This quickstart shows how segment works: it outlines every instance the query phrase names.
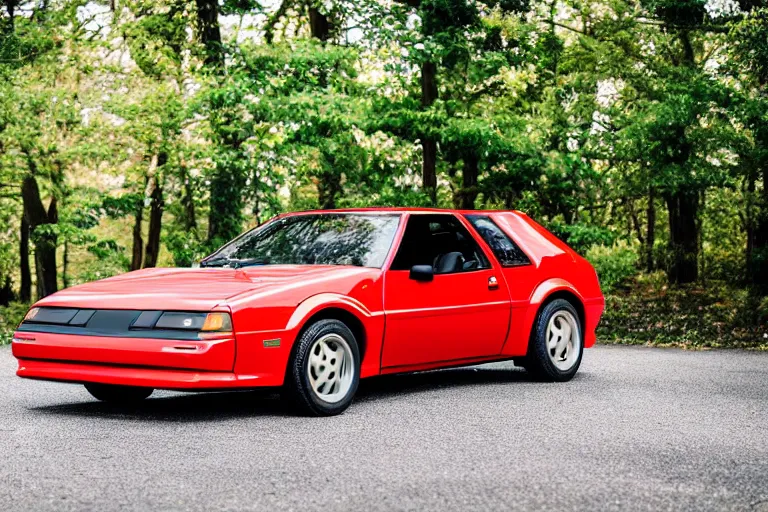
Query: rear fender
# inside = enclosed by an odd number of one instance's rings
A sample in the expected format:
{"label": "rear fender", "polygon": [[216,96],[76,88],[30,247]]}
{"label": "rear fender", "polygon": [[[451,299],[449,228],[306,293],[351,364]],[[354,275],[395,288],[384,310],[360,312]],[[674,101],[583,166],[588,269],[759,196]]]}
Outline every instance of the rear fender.
{"label": "rear fender", "polygon": [[[561,278],[551,278],[539,284],[534,290],[529,300],[521,304],[513,304],[510,335],[502,351],[502,355],[515,356],[524,356],[527,352],[530,334],[538,312],[541,306],[552,294],[562,291],[570,292],[578,298],[583,304],[584,300],[571,283]],[[589,335],[585,330],[585,339],[589,342]]]}

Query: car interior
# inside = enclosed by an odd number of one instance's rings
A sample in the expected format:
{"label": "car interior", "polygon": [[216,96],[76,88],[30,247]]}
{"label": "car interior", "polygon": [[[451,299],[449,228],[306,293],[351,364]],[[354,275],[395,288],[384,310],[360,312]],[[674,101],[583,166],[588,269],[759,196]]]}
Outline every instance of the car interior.
{"label": "car interior", "polygon": [[409,219],[400,247],[392,266],[392,270],[406,270],[415,265],[432,265],[435,274],[446,274],[487,268],[491,267],[480,248],[463,225],[453,215],[438,214],[434,215],[412,215]]}

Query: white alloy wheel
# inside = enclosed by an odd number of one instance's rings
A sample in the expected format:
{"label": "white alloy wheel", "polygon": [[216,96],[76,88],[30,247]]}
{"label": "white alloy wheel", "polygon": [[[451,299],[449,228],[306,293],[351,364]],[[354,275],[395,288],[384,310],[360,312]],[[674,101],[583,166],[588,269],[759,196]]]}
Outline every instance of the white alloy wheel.
{"label": "white alloy wheel", "polygon": [[307,369],[307,376],[312,389],[317,398],[327,403],[338,403],[346,397],[352,385],[356,366],[353,353],[347,341],[337,333],[328,333],[317,339],[310,348]]}
{"label": "white alloy wheel", "polygon": [[582,341],[580,330],[579,323],[571,312],[566,310],[559,310],[553,314],[548,323],[546,331],[546,346],[550,359],[557,369],[561,371],[567,371],[571,369],[579,359]]}

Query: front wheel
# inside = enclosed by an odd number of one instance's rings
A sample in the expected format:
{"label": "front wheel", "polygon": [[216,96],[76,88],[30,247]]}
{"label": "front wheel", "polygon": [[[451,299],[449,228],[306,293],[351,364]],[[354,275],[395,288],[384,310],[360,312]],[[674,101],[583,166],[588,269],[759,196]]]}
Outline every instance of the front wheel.
{"label": "front wheel", "polygon": [[147,398],[152,394],[153,389],[149,388],[117,385],[97,384],[85,384],[85,388],[92,396],[101,401],[119,404],[128,404],[138,402]]}
{"label": "front wheel", "polygon": [[286,389],[302,413],[315,416],[327,416],[339,414],[350,405],[359,384],[360,362],[359,348],[353,332],[343,322],[333,319],[324,319],[311,324],[299,337],[286,375]]}
{"label": "front wheel", "polygon": [[556,299],[546,305],[540,312],[534,326],[528,352],[521,364],[533,375],[542,380],[563,382],[572,379],[580,365],[583,352],[583,342],[582,329],[578,313],[575,308],[569,301],[562,299]]}

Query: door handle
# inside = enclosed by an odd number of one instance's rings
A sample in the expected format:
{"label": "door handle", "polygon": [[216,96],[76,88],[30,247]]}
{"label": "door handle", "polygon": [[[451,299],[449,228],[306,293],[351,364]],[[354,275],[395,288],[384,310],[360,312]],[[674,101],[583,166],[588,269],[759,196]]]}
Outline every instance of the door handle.
{"label": "door handle", "polygon": [[494,276],[490,276],[488,280],[488,288],[491,290],[497,289],[499,288],[499,284],[497,278]]}

